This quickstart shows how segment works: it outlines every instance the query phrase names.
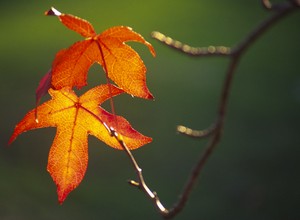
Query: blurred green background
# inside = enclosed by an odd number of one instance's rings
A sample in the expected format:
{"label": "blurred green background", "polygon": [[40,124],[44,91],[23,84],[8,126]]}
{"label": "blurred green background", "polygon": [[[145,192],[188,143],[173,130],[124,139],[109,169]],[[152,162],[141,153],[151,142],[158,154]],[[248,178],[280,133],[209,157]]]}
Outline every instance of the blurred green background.
{"label": "blurred green background", "polygon": [[[126,180],[136,178],[130,163],[124,152],[112,149],[90,136],[89,141],[89,165],[85,178],[78,188],[70,194],[63,205],[58,205],[55,185],[46,170],[48,153],[55,134],[55,128],[40,129],[23,134],[8,148],[7,142],[16,124],[35,105],[35,90],[40,79],[48,70],[56,52],[81,39],[79,35],[65,28],[56,18],[43,16],[44,12],[52,6],[63,12],[70,13],[89,20],[98,32],[117,25],[127,25],[143,35],[156,48],[157,58],[152,58],[146,47],[135,43],[130,43],[141,55],[148,69],[147,76],[148,85],[155,97],[155,102],[124,96],[115,99],[117,113],[127,118],[135,128],[144,134],[153,137],[153,143],[133,152],[144,171],[145,178],[151,189],[156,190],[166,207],[170,207],[177,198],[192,167],[198,159],[206,140],[199,141],[175,134],[176,125],[183,124],[193,128],[206,128],[214,120],[222,83],[228,62],[228,58],[191,58],[164,46],[150,38],[150,32],[156,30],[194,46],[224,45],[232,46],[243,38],[262,20],[271,15],[261,7],[260,1],[246,1],[230,0],[226,1],[208,0],[145,1],[127,0],[94,1],[90,0],[41,1],[26,0],[0,2],[0,20],[1,30],[0,41],[1,57],[0,64],[1,78],[0,95],[2,104],[0,118],[0,220],[107,219],[161,219],[150,201],[140,191],[127,185]],[[223,139],[206,166],[186,207],[175,219],[243,219],[300,220],[300,171],[299,163],[300,131],[300,10],[281,21],[258,40],[244,55],[238,67],[231,94]],[[101,67],[93,66],[88,74],[90,86],[105,82]]]}

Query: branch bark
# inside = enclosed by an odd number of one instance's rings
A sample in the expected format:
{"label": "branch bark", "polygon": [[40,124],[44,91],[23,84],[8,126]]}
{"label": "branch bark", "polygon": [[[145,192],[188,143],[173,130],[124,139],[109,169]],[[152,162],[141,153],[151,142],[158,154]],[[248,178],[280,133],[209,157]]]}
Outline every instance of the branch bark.
{"label": "branch bark", "polygon": [[145,182],[142,171],[131,152],[123,141],[121,136],[116,133],[113,128],[109,129],[111,135],[115,137],[125,151],[131,162],[136,172],[138,179],[138,181],[129,180],[130,185],[138,188],[144,192],[152,201],[160,214],[166,219],[170,219],[174,217],[183,210],[195,185],[197,180],[207,161],[220,141],[222,136],[226,113],[231,87],[236,70],[240,60],[247,49],[261,36],[271,27],[287,15],[300,8],[300,0],[286,1],[281,3],[273,4],[268,0],[262,0],[262,3],[265,8],[275,12],[269,17],[263,21],[233,48],[222,46],[196,47],[192,47],[179,41],[173,39],[161,33],[156,31],[152,33],[152,37],[166,45],[187,55],[203,57],[213,57],[220,56],[229,57],[230,61],[226,73],[221,94],[215,122],[207,129],[203,130],[194,130],[181,125],[177,127],[179,133],[195,138],[200,138],[209,137],[210,139],[204,151],[200,156],[188,179],[178,200],[171,208],[166,209],[161,202],[157,194],[149,188]]}

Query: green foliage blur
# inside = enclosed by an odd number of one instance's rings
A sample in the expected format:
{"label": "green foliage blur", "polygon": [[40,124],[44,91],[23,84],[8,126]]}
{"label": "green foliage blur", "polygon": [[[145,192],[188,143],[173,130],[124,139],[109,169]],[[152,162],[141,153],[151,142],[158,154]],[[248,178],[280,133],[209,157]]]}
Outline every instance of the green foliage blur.
{"label": "green foliage blur", "polygon": [[[170,207],[177,198],[191,169],[199,157],[207,140],[195,140],[176,134],[175,127],[179,124],[201,129],[209,126],[214,120],[226,68],[229,60],[225,58],[191,58],[164,46],[150,37],[150,33],[155,30],[194,46],[224,45],[233,46],[242,39],[261,21],[272,14],[262,8],[259,1],[247,1],[187,0],[165,1],[158,0],[146,1],[126,0],[94,1],[90,0],[40,1],[16,1],[0,2],[0,46],[1,52],[0,69],[1,73],[0,94],[2,105],[0,111],[0,220],[6,220],[115,219],[161,219],[149,199],[141,192],[125,183],[129,179],[136,179],[135,173],[124,152],[111,149],[93,137],[89,137],[89,165],[85,178],[79,187],[69,195],[63,205],[58,205],[55,185],[46,170],[48,152],[55,134],[55,128],[40,129],[22,134],[11,146],[7,147],[8,140],[19,120],[35,106],[35,90],[41,77],[47,72],[57,51],[69,46],[82,37],[67,29],[53,17],[47,17],[42,14],[52,6],[63,12],[73,14],[91,21],[98,33],[112,26],[121,25],[130,26],[145,37],[156,49],[157,57],[153,59],[145,46],[134,43],[130,43],[141,55],[148,69],[147,83],[156,101],[143,100],[124,95],[115,99],[116,113],[127,118],[136,129],[154,139],[152,143],[133,152],[143,170],[147,184],[157,192],[166,207]],[[237,70],[230,98],[223,139],[208,162],[186,207],[175,219],[195,219],[292,220],[300,219],[300,174],[299,159],[300,136],[300,68],[299,64],[300,44],[300,10],[278,23],[257,41],[244,55]],[[98,66],[93,66],[88,74],[89,88],[105,81],[103,70]]]}

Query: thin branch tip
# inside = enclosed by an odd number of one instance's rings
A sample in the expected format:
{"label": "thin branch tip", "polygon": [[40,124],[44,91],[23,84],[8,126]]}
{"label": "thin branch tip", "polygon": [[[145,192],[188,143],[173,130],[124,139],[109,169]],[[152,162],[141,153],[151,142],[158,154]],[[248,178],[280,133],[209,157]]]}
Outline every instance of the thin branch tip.
{"label": "thin branch tip", "polygon": [[268,10],[272,9],[272,5],[270,1],[268,0],[263,0],[261,1],[264,8]]}
{"label": "thin branch tip", "polygon": [[276,3],[278,2],[273,3],[269,0],[263,0],[261,1],[263,6],[266,10],[274,11],[278,11],[283,10],[287,8],[294,7],[299,7],[300,5],[300,0],[289,0],[281,2]]}
{"label": "thin branch tip", "polygon": [[181,42],[163,34],[157,31],[152,31],[151,36],[155,39],[168,46],[185,54],[193,56],[229,56],[231,53],[231,49],[230,47],[222,46],[218,46],[198,47],[194,47],[187,44]]}
{"label": "thin branch tip", "polygon": [[140,183],[133,180],[128,180],[128,183],[133,186],[136,187],[140,188]]}
{"label": "thin branch tip", "polygon": [[216,128],[216,124],[214,124],[209,127],[209,128],[201,130],[195,130],[182,125],[178,125],[177,128],[177,132],[180,134],[188,136],[194,138],[205,138],[210,136],[211,135],[212,135]]}

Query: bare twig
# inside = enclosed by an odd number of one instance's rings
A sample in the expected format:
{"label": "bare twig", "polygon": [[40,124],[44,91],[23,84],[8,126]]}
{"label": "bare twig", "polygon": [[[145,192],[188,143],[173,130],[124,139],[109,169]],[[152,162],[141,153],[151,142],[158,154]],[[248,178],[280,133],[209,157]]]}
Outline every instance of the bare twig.
{"label": "bare twig", "polygon": [[126,153],[130,160],[136,172],[138,178],[138,182],[131,180],[129,182],[130,185],[137,187],[141,190],[152,200],[159,212],[162,216],[168,215],[168,211],[162,204],[156,192],[150,190],[145,181],[143,176],[142,171],[134,157],[123,140],[122,136],[115,131],[114,128],[110,127],[109,130],[110,134],[118,141],[120,145]]}
{"label": "bare twig", "polygon": [[192,56],[225,56],[230,57],[230,62],[227,69],[220,98],[216,122],[208,129],[199,131],[188,128],[184,126],[178,126],[178,132],[191,137],[195,137],[199,138],[204,137],[211,137],[203,153],[194,167],[178,200],[171,209],[167,209],[163,206],[156,193],[150,190],[146,184],[141,170],[132,154],[123,141],[122,137],[115,132],[113,128],[110,128],[111,135],[115,137],[126,152],[132,163],[137,175],[139,181],[130,180],[129,184],[140,189],[152,200],[160,214],[166,219],[170,219],[177,215],[184,207],[188,199],[205,164],[221,139],[229,96],[230,91],[236,69],[240,59],[247,49],[269,28],[282,18],[296,9],[299,8],[300,0],[295,0],[287,2],[277,3],[276,6],[271,4],[269,0],[262,0],[264,7],[270,9],[274,10],[274,14],[261,23],[240,42],[232,49],[225,47],[216,47],[212,46],[205,48],[197,48],[189,46],[162,34],[158,32],[153,32],[151,36],[170,47]]}
{"label": "bare twig", "polygon": [[171,218],[178,214],[184,207],[190,195],[198,177],[208,159],[219,142],[221,138],[224,121],[225,117],[226,109],[228,102],[229,93],[232,82],[232,79],[239,60],[239,56],[234,59],[232,59],[227,71],[226,77],[224,83],[222,93],[220,100],[217,123],[215,128],[213,131],[211,138],[206,147],[203,153],[193,169],[190,176],[187,181],[186,185],[182,193],[177,202],[169,211],[168,218]]}
{"label": "bare twig", "polygon": [[280,8],[280,10],[278,10],[271,16],[262,22],[251,32],[239,43],[232,49],[231,55],[234,56],[238,55],[238,56],[242,53],[244,53],[246,49],[248,49],[250,45],[254,43],[257,39],[258,37],[262,36],[263,33],[272,26],[279,20],[283,18],[288,14],[298,8],[294,4],[286,2],[284,2],[279,6],[278,4],[278,8]]}
{"label": "bare twig", "polygon": [[262,0],[262,4],[264,8],[268,10],[272,9],[272,5],[270,1],[268,0]]}
{"label": "bare twig", "polygon": [[214,122],[209,128],[201,130],[195,130],[182,125],[178,125],[177,128],[177,132],[184,135],[195,138],[204,138],[208,137],[213,134],[216,128],[216,124]]}
{"label": "bare twig", "polygon": [[188,55],[195,56],[226,56],[230,54],[230,47],[220,46],[198,47],[193,47],[183,43],[177,40],[175,40],[157,31],[153,31],[151,34],[152,37],[167,45]]}
{"label": "bare twig", "polygon": [[272,10],[276,11],[277,10],[281,10],[286,7],[289,7],[290,4],[293,4],[295,6],[300,6],[300,1],[298,0],[289,0],[289,2],[272,3],[271,4],[270,0],[262,0],[262,4],[264,8],[268,10]]}

